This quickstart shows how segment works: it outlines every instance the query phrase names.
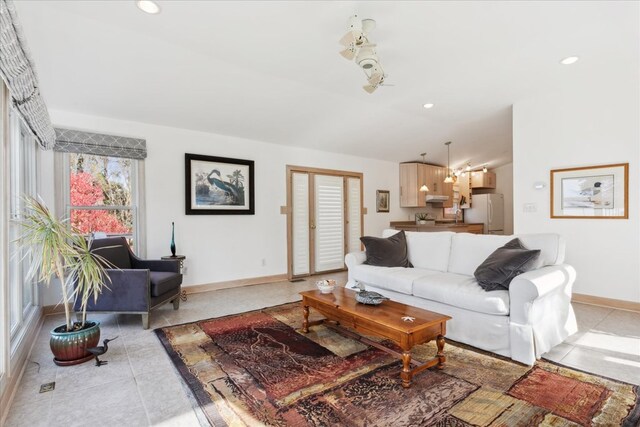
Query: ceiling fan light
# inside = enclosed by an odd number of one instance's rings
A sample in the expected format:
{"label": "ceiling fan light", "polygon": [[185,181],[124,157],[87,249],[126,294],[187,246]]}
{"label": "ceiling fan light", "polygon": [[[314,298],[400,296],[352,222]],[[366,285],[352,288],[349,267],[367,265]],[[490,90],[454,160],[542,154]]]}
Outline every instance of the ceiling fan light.
{"label": "ceiling fan light", "polygon": [[424,184],[420,187],[419,191],[422,192],[428,192],[429,190],[426,184]]}
{"label": "ceiling fan light", "polygon": [[445,178],[444,183],[453,183],[454,181],[452,177],[450,176],[452,175],[449,175]]}
{"label": "ceiling fan light", "polygon": [[483,173],[487,173],[488,171],[487,167],[485,165],[482,170]]}
{"label": "ceiling fan light", "polygon": [[471,171],[471,166],[469,162],[466,167],[466,171],[469,172],[467,171]]}

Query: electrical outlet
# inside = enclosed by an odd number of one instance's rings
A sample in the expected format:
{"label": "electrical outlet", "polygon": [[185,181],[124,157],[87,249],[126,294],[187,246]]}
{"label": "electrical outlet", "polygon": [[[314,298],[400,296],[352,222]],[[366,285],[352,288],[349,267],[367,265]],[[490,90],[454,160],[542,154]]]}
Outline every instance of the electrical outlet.
{"label": "electrical outlet", "polygon": [[182,269],[182,274],[185,275],[187,274],[187,270],[188,270],[186,266],[183,266]]}
{"label": "electrical outlet", "polygon": [[262,258],[262,259],[261,263],[264,268],[266,265],[266,258]]}

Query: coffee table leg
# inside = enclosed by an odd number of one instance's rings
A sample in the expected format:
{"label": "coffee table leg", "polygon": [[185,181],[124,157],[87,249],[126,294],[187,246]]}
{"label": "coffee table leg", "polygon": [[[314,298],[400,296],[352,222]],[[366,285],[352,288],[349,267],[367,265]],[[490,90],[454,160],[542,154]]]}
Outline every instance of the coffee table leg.
{"label": "coffee table leg", "polygon": [[438,365],[438,369],[443,369],[446,361],[446,357],[444,354],[444,349],[445,341],[444,336],[440,335],[439,334],[436,340],[437,348]]}
{"label": "coffee table leg", "polygon": [[302,332],[304,333],[308,333],[309,331],[309,319],[308,321],[309,313],[309,306],[304,305],[306,306],[303,306],[303,321]]}
{"label": "coffee table leg", "polygon": [[402,355],[403,369],[401,373],[402,383],[403,388],[409,388],[411,385],[412,376],[411,367],[411,355],[410,351],[403,351]]}

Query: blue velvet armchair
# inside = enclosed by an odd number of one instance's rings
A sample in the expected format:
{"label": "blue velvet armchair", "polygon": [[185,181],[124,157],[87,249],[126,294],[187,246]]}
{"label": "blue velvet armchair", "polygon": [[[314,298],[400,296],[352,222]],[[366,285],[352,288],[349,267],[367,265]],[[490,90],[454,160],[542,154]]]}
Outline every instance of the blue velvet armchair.
{"label": "blue velvet armchair", "polygon": [[[92,240],[91,249],[105,259],[116,268],[107,268],[107,273],[111,281],[106,281],[106,286],[95,302],[90,298],[87,308],[87,312],[96,312],[142,314],[143,329],[149,329],[149,314],[151,310],[167,302],[172,302],[175,310],[179,309],[182,278],[179,261],[167,260],[142,260],[134,255],[124,237],[112,237],[101,239]],[[74,310],[79,312],[79,302],[75,302]]]}

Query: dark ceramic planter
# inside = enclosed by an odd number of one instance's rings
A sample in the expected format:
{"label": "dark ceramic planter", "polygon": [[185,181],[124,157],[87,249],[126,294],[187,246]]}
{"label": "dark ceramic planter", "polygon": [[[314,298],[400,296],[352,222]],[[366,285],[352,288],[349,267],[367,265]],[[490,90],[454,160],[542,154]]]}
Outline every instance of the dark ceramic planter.
{"label": "dark ceramic planter", "polygon": [[60,366],[66,366],[79,364],[91,360],[94,356],[85,349],[97,346],[100,338],[100,333],[99,322],[95,321],[86,321],[84,329],[72,332],[62,332],[66,327],[63,325],[56,328],[50,332],[50,347],[54,357],[54,362]]}

